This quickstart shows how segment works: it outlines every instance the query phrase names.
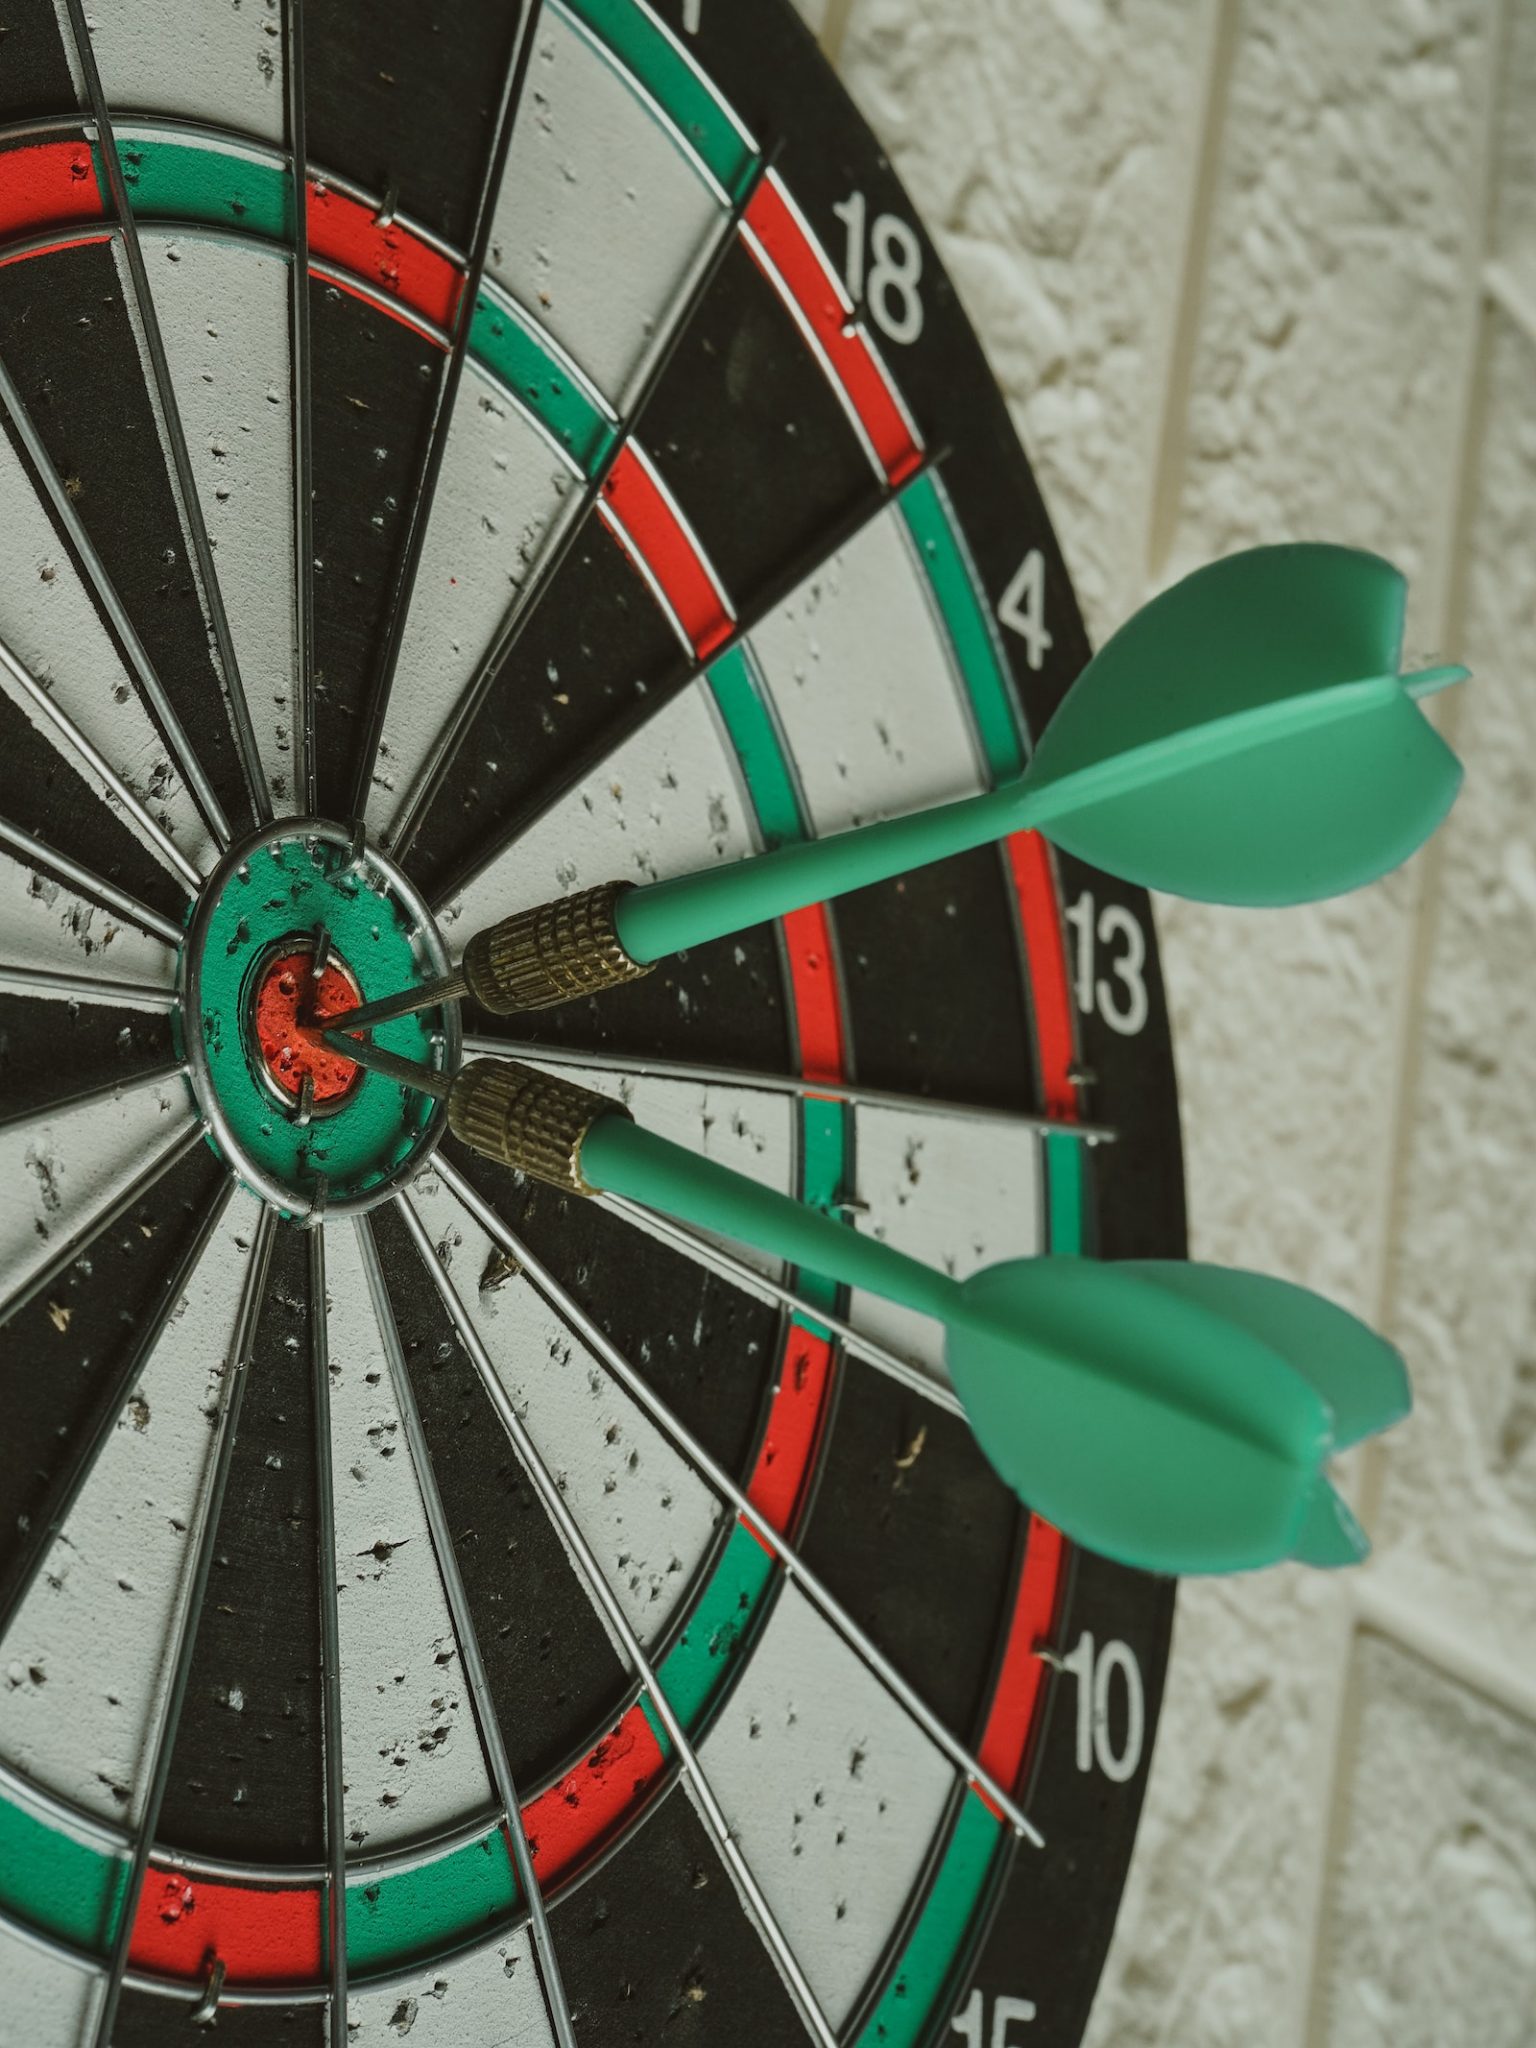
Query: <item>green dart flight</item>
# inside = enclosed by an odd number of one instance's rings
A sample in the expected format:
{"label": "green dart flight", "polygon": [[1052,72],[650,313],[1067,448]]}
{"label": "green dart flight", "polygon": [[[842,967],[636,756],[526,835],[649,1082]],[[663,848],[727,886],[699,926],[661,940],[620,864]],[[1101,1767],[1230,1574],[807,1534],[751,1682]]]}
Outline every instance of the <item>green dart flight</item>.
{"label": "green dart flight", "polygon": [[1410,1401],[1400,1355],[1349,1314],[1301,1288],[1258,1275],[1178,1262],[1109,1264],[1066,1256],[1004,1261],[959,1282],[786,1196],[640,1128],[609,1098],[509,1062],[482,1059],[464,1067],[446,1090],[453,1133],[480,1154],[575,1193],[609,1192],[941,1320],[951,1381],[980,1444],[1002,1478],[1028,1503],[1086,1546],[1143,1569],[1182,1574],[1239,1571],[1293,1558],[1328,1567],[1357,1561],[1369,1546],[1324,1472],[1328,1457],[1402,1417]]}
{"label": "green dart flight", "polygon": [[359,1029],[448,996],[468,994],[496,1013],[545,1007],[642,974],[665,957],[1028,828],[1093,865],[1137,884],[1206,901],[1259,906],[1300,903],[1347,892],[1383,876],[1414,852],[1445,818],[1460,785],[1460,764],[1420,709],[1421,699],[1468,674],[1458,665],[1400,674],[1406,581],[1389,562],[1366,552],[1324,544],[1293,544],[1246,551],[1195,572],[1135,613],[1082,672],[1018,778],[980,795],[645,886],[610,884],[514,915],[471,939],[455,976],[357,1010],[346,1022]]}
{"label": "green dart flight", "polygon": [[1207,901],[1274,906],[1341,894],[1376,879],[1404,861],[1442,822],[1459,788],[1460,764],[1418,708],[1418,698],[1466,675],[1459,667],[1399,675],[1406,581],[1388,562],[1364,552],[1309,543],[1253,550],[1197,571],[1136,613],[1082,672],[1020,777],[987,794],[623,893],[614,910],[618,938],[640,964],[1025,829],[1035,829],[1086,861],[1132,882]]}

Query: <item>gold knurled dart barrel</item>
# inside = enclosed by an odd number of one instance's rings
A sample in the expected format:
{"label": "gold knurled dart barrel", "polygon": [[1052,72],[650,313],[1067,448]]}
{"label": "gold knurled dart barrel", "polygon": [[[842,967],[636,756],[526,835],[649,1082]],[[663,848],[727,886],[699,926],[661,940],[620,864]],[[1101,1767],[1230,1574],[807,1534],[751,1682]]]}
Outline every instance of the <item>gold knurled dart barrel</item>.
{"label": "gold knurled dart barrel", "polygon": [[510,916],[469,939],[459,970],[467,991],[479,1003],[496,1014],[543,1008],[640,978],[651,970],[631,958],[618,937],[614,905],[629,883],[607,883]]}
{"label": "gold knurled dart barrel", "polygon": [[453,1134],[477,1153],[555,1187],[587,1196],[595,1192],[580,1170],[580,1151],[587,1132],[602,1115],[629,1115],[614,1099],[515,1063],[483,1058],[464,1066],[454,1079],[448,1097],[448,1119]]}

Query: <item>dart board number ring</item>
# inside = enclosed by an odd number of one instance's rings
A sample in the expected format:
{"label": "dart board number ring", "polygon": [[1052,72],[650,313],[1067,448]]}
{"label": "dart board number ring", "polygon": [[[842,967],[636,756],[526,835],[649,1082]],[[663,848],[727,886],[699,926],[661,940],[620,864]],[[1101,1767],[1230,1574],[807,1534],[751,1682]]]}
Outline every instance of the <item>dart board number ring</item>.
{"label": "dart board number ring", "polygon": [[[446,1106],[375,1074],[345,1073],[345,1060],[330,1061],[303,1027],[275,1040],[261,1025],[279,963],[315,953],[324,933],[329,1009],[390,992],[406,981],[445,974],[449,963],[446,947],[425,900],[388,856],[334,822],[291,818],[246,838],[227,853],[198,896],[179,961],[181,1031],[193,1093],[215,1146],[249,1187],[296,1220],[364,1213],[409,1184],[435,1149],[446,1124]],[[450,1002],[380,1028],[376,1038],[385,1049],[447,1072],[461,1057],[458,1007]],[[301,1053],[318,1080],[307,1101],[281,1077],[281,1053]]]}

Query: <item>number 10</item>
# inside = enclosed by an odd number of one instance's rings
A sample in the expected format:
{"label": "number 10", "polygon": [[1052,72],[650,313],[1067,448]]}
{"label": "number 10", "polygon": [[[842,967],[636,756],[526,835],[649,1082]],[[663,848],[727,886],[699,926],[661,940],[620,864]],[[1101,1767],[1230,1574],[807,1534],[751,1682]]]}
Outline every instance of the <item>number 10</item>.
{"label": "number 10", "polygon": [[951,2020],[951,2031],[964,2037],[970,2048],[1023,2048],[1008,2031],[1014,2022],[1027,2022],[1036,2019],[1036,2006],[1028,1999],[1000,1996],[994,2002],[990,2036],[984,2036],[985,2004],[980,1988],[973,1990],[965,2009]]}

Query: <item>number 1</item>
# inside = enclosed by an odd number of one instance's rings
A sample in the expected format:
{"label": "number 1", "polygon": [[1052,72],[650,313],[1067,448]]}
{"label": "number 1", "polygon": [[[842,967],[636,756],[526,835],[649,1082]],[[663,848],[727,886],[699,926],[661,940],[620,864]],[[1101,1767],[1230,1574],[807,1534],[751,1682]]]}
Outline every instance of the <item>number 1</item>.
{"label": "number 1", "polygon": [[683,0],[683,26],[686,33],[696,35],[700,30],[702,11],[702,0]]}

